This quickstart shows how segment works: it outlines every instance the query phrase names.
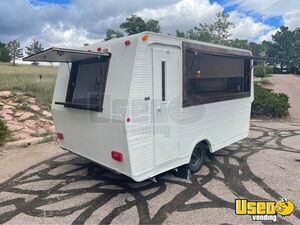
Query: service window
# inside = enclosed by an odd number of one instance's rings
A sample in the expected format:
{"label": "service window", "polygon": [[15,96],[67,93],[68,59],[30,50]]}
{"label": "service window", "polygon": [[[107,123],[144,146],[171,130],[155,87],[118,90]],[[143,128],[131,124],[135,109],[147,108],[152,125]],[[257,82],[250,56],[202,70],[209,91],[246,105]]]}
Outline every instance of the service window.
{"label": "service window", "polygon": [[250,65],[250,59],[244,57],[220,54],[207,53],[207,52],[192,48],[184,47],[183,52],[183,105],[184,107],[214,102],[222,101],[250,96],[251,85],[250,78],[251,80]]}
{"label": "service window", "polygon": [[95,58],[73,62],[72,64],[69,82],[65,106],[67,107],[85,109],[96,111],[102,111],[103,102],[105,90],[107,76],[109,64],[109,57],[98,57],[100,58]]}

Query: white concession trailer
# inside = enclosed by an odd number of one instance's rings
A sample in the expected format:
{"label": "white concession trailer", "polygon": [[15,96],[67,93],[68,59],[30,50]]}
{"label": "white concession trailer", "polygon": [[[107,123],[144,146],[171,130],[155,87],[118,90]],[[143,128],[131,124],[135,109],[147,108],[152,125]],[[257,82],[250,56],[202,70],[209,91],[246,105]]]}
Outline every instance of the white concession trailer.
{"label": "white concession trailer", "polygon": [[111,40],[76,49],[52,48],[28,57],[23,60],[30,61],[60,62],[52,105],[53,115],[60,147],[80,155],[112,170],[128,176],[137,181],[142,181],[168,170],[180,167],[196,173],[201,167],[206,153],[214,152],[246,137],[249,131],[251,105],[253,100],[252,55],[250,51],[185,39],[149,32],[144,32],[139,34]]}

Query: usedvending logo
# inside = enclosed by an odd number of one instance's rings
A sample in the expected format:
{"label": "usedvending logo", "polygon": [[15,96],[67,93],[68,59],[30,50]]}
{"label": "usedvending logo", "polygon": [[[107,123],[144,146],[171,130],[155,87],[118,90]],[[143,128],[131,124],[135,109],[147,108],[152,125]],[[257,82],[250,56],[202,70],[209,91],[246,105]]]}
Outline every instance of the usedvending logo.
{"label": "usedvending logo", "polygon": [[288,216],[289,216],[294,212],[295,208],[295,204],[291,201],[286,199],[282,199],[276,202],[274,201],[250,201],[246,199],[236,199],[235,202],[235,213],[238,215],[249,215],[252,217],[252,221],[269,221],[276,222],[279,215],[283,217]]}

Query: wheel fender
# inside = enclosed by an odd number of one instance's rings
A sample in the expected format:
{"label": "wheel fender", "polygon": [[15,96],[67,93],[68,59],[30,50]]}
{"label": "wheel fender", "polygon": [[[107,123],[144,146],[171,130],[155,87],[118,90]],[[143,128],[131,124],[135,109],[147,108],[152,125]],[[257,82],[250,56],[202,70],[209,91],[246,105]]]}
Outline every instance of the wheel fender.
{"label": "wheel fender", "polygon": [[196,145],[201,142],[204,141],[208,143],[208,147],[210,152],[211,152],[211,144],[208,138],[206,137],[200,137],[202,138],[198,138],[193,141],[189,149],[189,152],[188,153],[191,158],[191,156],[193,151]]}

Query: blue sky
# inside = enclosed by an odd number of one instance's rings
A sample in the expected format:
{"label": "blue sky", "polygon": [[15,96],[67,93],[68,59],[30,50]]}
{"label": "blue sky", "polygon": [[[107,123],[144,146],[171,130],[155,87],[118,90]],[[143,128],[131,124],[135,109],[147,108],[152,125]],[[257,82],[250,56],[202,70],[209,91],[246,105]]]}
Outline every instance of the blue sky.
{"label": "blue sky", "polygon": [[68,4],[72,1],[70,0],[32,0],[30,1],[34,4],[40,3],[38,2],[43,3],[57,4],[61,4],[63,5]]}
{"label": "blue sky", "polygon": [[[245,12],[245,16],[246,15],[252,18],[257,22],[262,22],[271,26],[278,27],[279,27],[283,25],[283,21],[282,16],[274,16],[266,18],[262,17],[264,16],[259,14],[260,13],[250,12]],[[215,2],[223,6],[224,8],[224,12],[229,13],[238,9],[238,4],[230,4],[230,1],[226,0],[210,0],[211,4]]]}
{"label": "blue sky", "polygon": [[291,29],[299,28],[300,20],[300,0],[8,0],[0,0],[0,41],[5,42],[15,39],[21,42],[22,45],[26,45],[34,38],[40,40],[45,47],[56,46],[82,46],[83,43],[91,43],[103,40],[106,30],[110,28],[120,30],[119,25],[129,16],[133,14],[140,16],[147,20],[152,19],[159,20],[162,32],[167,33],[174,34],[177,29],[184,31],[188,30],[201,23],[213,23],[217,12],[223,11],[230,14],[229,18],[236,26],[230,30],[231,38],[238,38],[258,42],[271,39],[272,34],[276,33],[279,27],[283,25],[287,26]]}
{"label": "blue sky", "polygon": [[[267,18],[263,18],[263,16],[258,14],[252,13],[247,13],[245,14],[251,17],[256,21],[258,22],[262,22],[271,26],[278,27],[282,26],[283,25],[283,21],[282,16],[276,16]],[[224,12],[229,13],[235,10],[238,6],[238,4],[230,4],[230,1],[226,0],[209,0],[210,3],[217,3],[224,7]],[[43,4],[45,3],[52,4],[69,5],[71,2],[71,0],[32,0],[31,2],[34,4],[39,4],[39,3]]]}

